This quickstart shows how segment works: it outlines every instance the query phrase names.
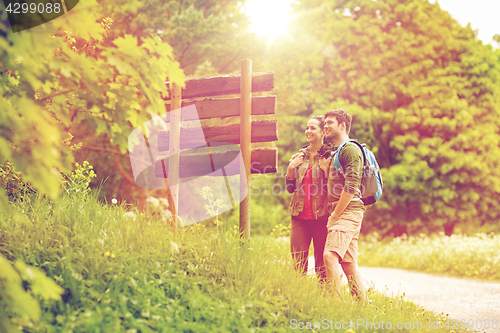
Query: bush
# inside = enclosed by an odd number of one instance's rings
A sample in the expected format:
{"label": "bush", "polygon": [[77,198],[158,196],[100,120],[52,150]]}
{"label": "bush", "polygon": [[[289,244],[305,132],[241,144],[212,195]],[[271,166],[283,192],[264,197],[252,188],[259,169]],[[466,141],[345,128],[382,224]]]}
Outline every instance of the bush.
{"label": "bush", "polygon": [[7,162],[0,166],[0,183],[6,192],[10,202],[14,202],[19,200],[23,200],[29,195],[35,194],[36,192],[31,186],[31,185],[23,180],[21,173],[17,171],[12,163]]}
{"label": "bush", "polygon": [[379,241],[372,237],[360,243],[360,250],[371,254],[367,256],[360,256],[360,264],[368,266],[388,267],[408,269],[431,273],[442,273],[454,276],[476,278],[490,280],[500,280],[500,272],[498,268],[500,264],[500,259],[498,255],[500,251],[500,235],[480,233],[475,236],[455,235],[450,236],[436,235],[431,237],[423,236],[398,237],[390,241]]}
{"label": "bush", "polygon": [[41,310],[38,302],[34,297],[38,297],[44,300],[61,300],[61,295],[63,290],[54,281],[47,277],[40,269],[26,265],[22,260],[16,260],[15,263],[11,263],[0,254],[0,332],[19,332],[18,327],[34,327],[34,321],[39,321],[41,314]]}

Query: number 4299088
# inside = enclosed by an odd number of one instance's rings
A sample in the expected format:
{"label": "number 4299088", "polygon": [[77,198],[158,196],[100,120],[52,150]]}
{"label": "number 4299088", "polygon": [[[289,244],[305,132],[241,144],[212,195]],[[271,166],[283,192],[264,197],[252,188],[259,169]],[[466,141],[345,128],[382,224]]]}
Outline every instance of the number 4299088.
{"label": "number 4299088", "polygon": [[9,3],[6,9],[7,12],[11,14],[18,14],[33,13],[31,14],[38,13],[49,13],[47,14],[56,13],[61,13],[62,8],[60,3],[42,2],[37,3],[33,2],[29,4],[27,3]]}
{"label": "number 4299088", "polygon": [[470,319],[466,320],[465,318],[460,320],[456,319],[447,319],[443,326],[444,327],[450,329],[456,329],[460,328],[465,330],[466,328],[475,330],[486,329],[499,329],[499,323],[498,319],[476,319],[478,320]]}

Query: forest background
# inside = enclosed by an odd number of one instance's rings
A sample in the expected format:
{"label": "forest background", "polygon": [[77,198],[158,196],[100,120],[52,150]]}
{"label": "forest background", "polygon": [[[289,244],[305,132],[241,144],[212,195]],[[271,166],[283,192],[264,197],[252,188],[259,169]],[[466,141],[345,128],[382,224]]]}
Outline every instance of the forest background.
{"label": "forest background", "polygon": [[[185,78],[239,73],[240,59],[252,59],[254,72],[274,70],[277,107],[278,131],[279,167],[278,174],[252,175],[251,229],[253,234],[268,234],[276,225],[289,223],[288,206],[290,195],[284,190],[284,173],[290,157],[304,144],[304,126],[310,116],[323,114],[331,108],[343,108],[355,117],[350,136],[366,143],[380,161],[384,183],[384,195],[380,202],[367,210],[363,233],[376,232],[382,236],[423,233],[446,232],[499,231],[500,153],[500,48],[483,44],[469,26],[463,27],[436,4],[423,0],[304,0],[293,5],[293,18],[287,36],[271,40],[257,35],[249,29],[249,20],[242,10],[244,1],[114,1],[112,5],[103,1],[88,0],[57,20],[23,32],[10,33],[5,10],[0,8],[0,93],[2,97],[0,117],[0,163],[2,167],[2,182],[7,191],[0,194],[2,207],[7,207],[8,196],[20,190],[17,171],[33,190],[54,198],[59,194],[59,171],[69,173],[74,162],[89,161],[98,177],[91,186],[101,187],[100,196],[109,203],[114,198],[147,209],[147,196],[164,196],[165,192],[140,190],[133,182],[127,148],[127,137],[133,129],[156,115],[165,113],[166,81],[182,83]],[[238,208],[225,212],[220,219],[223,223],[238,224]],[[239,119],[225,118],[218,122],[231,123]],[[200,206],[205,203],[200,193]]]}

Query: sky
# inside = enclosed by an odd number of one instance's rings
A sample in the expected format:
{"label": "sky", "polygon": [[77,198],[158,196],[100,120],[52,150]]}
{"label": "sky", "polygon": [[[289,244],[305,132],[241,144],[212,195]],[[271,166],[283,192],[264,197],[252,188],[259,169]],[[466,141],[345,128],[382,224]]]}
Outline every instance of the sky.
{"label": "sky", "polygon": [[[472,30],[478,30],[478,37],[485,44],[492,42],[492,37],[496,34],[500,34],[500,0],[437,0],[441,8],[446,11],[463,26],[466,26],[470,22]],[[437,1],[431,0],[429,2],[435,2]]]}
{"label": "sky", "polygon": [[[446,11],[464,27],[470,22],[473,30],[479,30],[478,38],[482,40],[484,44],[490,43],[494,34],[500,34],[500,0],[428,0],[432,3],[437,1],[442,9]],[[254,22],[252,28],[259,34],[271,37],[286,33],[286,24],[290,10],[290,3],[296,0],[246,0],[247,15],[251,17]],[[496,42],[492,44],[496,47]]]}
{"label": "sky", "polygon": [[264,35],[272,39],[280,35],[286,34],[287,26],[290,16],[291,9],[290,4],[295,0],[247,0],[245,3],[245,9],[246,15],[250,17],[252,22],[250,27],[259,35]]}

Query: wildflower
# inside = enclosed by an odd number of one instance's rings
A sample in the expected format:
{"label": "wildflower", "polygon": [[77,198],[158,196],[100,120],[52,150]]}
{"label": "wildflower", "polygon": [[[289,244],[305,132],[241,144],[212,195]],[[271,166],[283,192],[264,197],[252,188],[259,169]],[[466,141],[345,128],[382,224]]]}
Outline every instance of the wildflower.
{"label": "wildflower", "polygon": [[116,257],[114,253],[111,253],[110,257],[113,259]]}
{"label": "wildflower", "polygon": [[112,204],[117,204],[117,202],[118,202],[116,198],[114,198],[111,200]]}
{"label": "wildflower", "polygon": [[172,242],[170,243],[171,247],[171,252],[174,253],[179,252],[179,247],[176,243]]}
{"label": "wildflower", "polygon": [[104,254],[104,256],[109,257],[110,256],[110,252],[108,251],[107,250]]}
{"label": "wildflower", "polygon": [[169,203],[167,199],[165,198],[160,198],[159,200],[162,205],[166,208],[170,207],[169,206]]}
{"label": "wildflower", "polygon": [[160,203],[160,202],[157,198],[149,196],[146,200],[153,208],[159,207]]}
{"label": "wildflower", "polygon": [[168,210],[166,209],[162,211],[161,214],[163,218],[167,219],[171,217],[172,215],[172,213]]}
{"label": "wildflower", "polygon": [[136,214],[133,212],[126,212],[128,213],[124,213],[122,217],[127,218],[132,218],[134,221],[136,218]]}

